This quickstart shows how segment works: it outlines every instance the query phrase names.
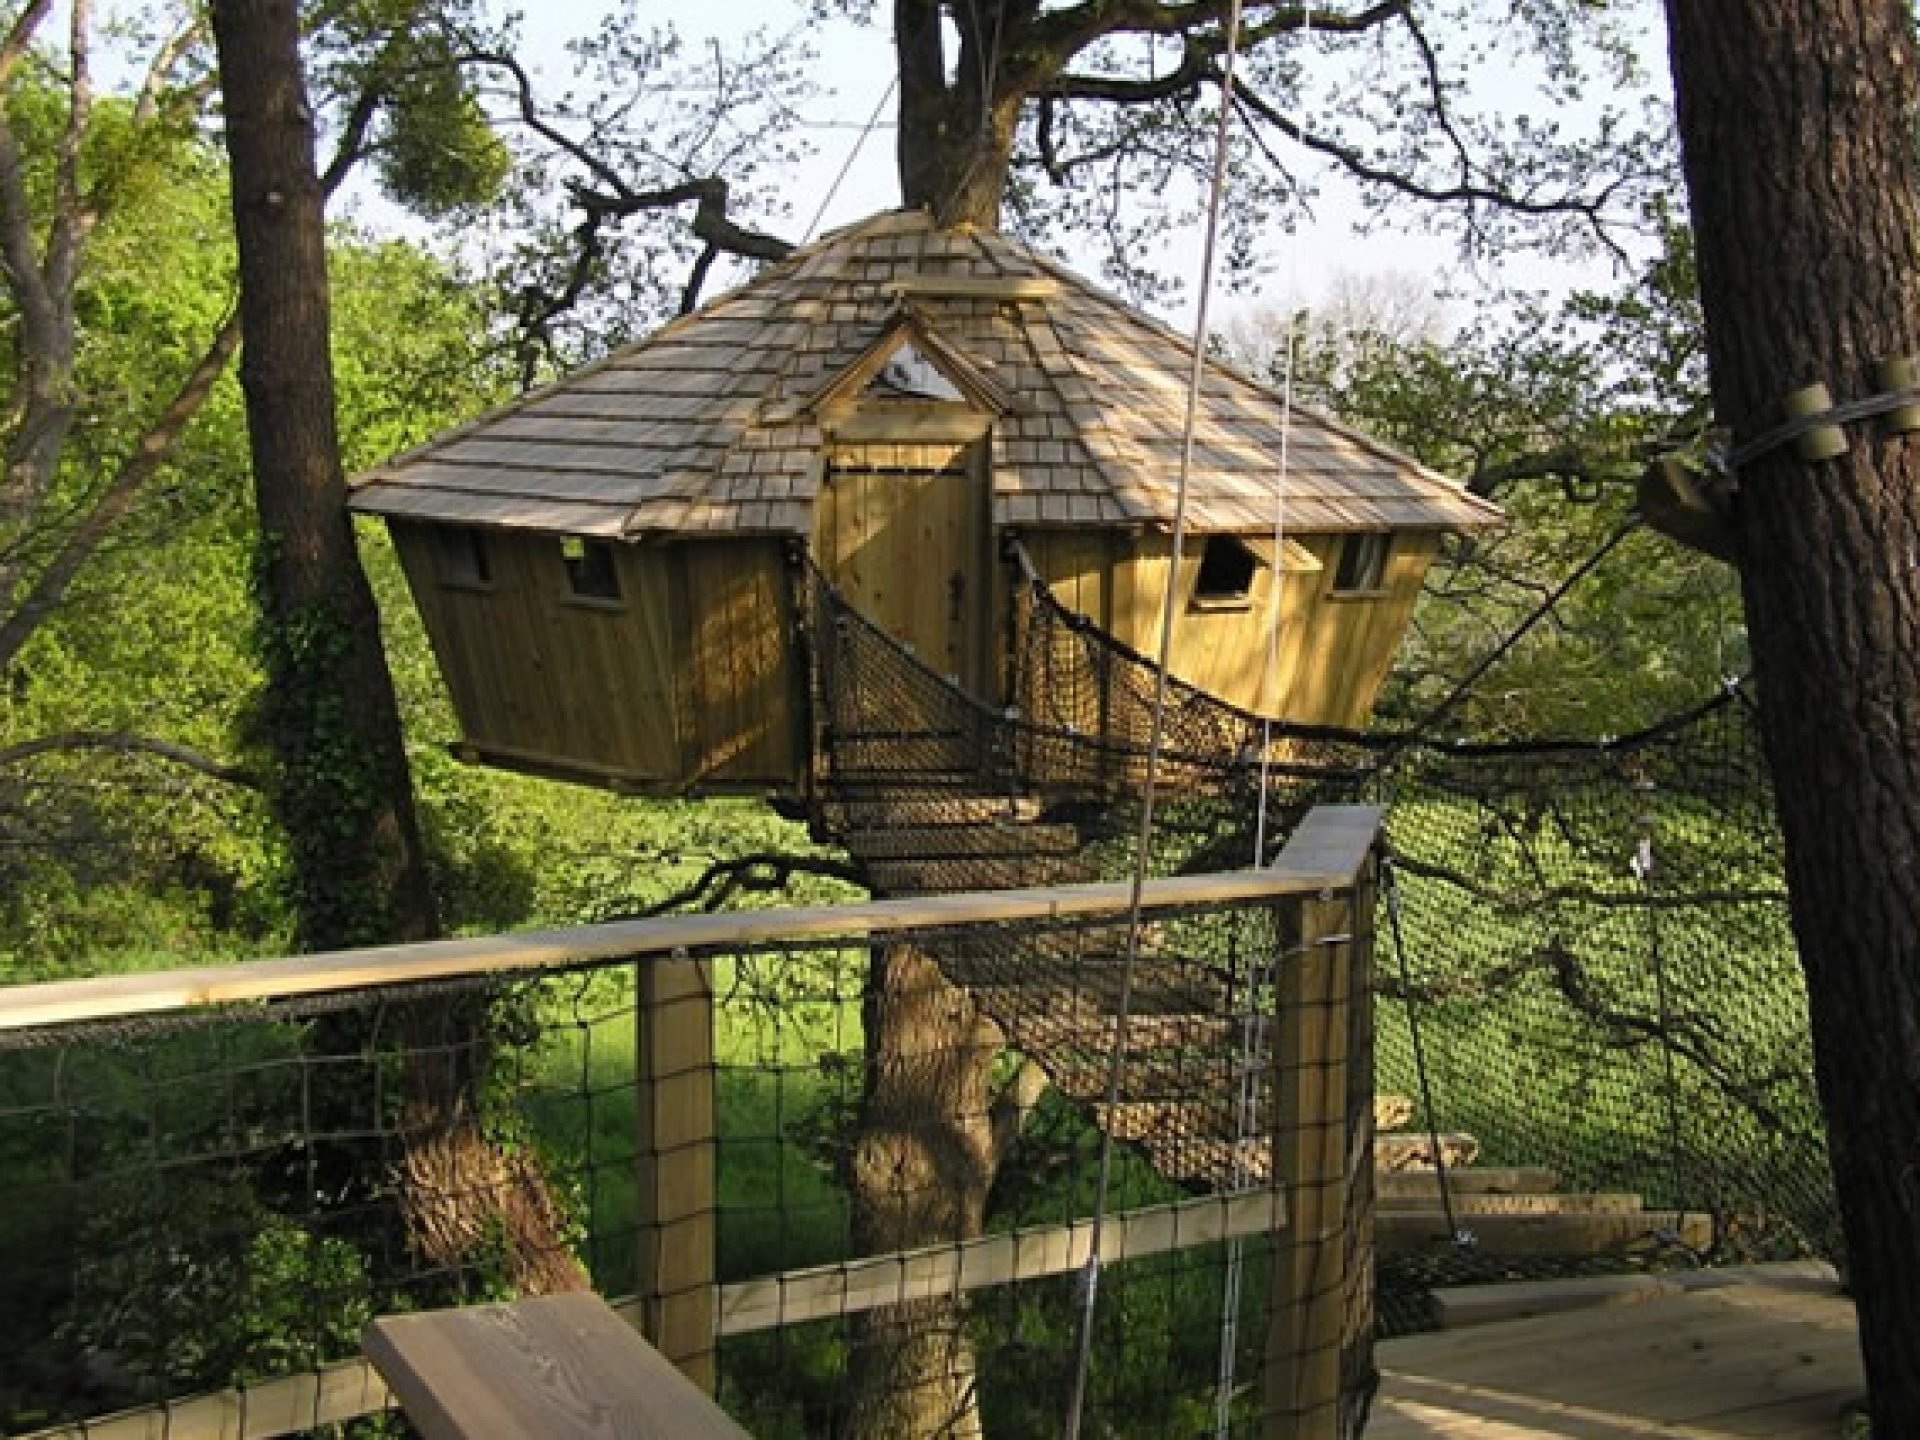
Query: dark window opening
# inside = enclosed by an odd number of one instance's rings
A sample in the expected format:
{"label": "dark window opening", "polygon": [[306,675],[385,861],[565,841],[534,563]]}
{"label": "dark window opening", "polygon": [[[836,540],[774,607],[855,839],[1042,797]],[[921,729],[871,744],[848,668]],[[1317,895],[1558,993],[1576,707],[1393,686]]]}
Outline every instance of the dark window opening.
{"label": "dark window opening", "polygon": [[1231,536],[1216,535],[1207,537],[1202,550],[1193,598],[1199,604],[1223,605],[1247,602],[1251,591],[1258,562],[1254,553],[1245,543]]}
{"label": "dark window opening", "polygon": [[562,541],[562,554],[566,569],[569,591],[573,598],[605,602],[618,602],[622,598],[613,544],[607,541],[568,537]]}
{"label": "dark window opening", "polygon": [[1344,540],[1332,590],[1337,594],[1356,594],[1376,592],[1384,588],[1386,565],[1390,553],[1391,535],[1381,532],[1350,535]]}
{"label": "dark window opening", "polygon": [[451,527],[434,527],[435,574],[443,585],[478,589],[491,587],[492,579],[486,537],[479,530]]}

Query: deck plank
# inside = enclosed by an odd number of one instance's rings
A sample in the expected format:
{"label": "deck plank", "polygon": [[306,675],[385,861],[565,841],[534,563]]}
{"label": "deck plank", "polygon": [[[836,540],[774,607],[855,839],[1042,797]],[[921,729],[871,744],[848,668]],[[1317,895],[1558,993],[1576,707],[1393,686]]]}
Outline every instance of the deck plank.
{"label": "deck plank", "polygon": [[1647,1436],[1713,1440],[1834,1440],[1841,1406],[1864,1391],[1852,1304],[1837,1293],[1760,1281],[1655,1298],[1637,1304],[1518,1320],[1390,1342],[1379,1349],[1384,1382],[1368,1432],[1369,1440],[1516,1440],[1522,1436],[1564,1437],[1568,1440],[1619,1440]]}

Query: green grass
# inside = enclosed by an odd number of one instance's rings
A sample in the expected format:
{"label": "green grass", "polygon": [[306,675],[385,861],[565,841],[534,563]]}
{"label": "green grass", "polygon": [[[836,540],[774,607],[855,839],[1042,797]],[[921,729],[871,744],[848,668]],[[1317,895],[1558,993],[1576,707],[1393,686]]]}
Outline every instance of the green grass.
{"label": "green grass", "polygon": [[[838,1259],[846,1254],[847,1200],[833,1177],[829,1145],[857,1098],[862,1040],[858,998],[865,958],[857,952],[819,952],[792,961],[776,957],[715,961],[719,1224],[717,1268],[723,1282]],[[576,981],[565,982],[564,1013],[547,1018],[548,1029],[525,1080],[523,1102],[533,1136],[556,1174],[572,1176],[586,1256],[598,1289],[614,1295],[633,1289],[635,1268],[636,1034],[630,970],[600,971],[582,999]]]}

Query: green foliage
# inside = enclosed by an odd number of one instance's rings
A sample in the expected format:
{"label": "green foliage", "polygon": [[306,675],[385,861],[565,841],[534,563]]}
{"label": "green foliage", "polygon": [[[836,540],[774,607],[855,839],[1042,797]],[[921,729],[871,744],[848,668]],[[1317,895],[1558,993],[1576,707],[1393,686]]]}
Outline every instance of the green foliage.
{"label": "green foliage", "polygon": [[[1308,314],[1293,333],[1295,393],[1500,502],[1509,521],[1498,533],[1447,540],[1378,711],[1386,724],[1409,724],[1424,718],[1632,516],[1634,483],[1654,455],[1702,446],[1708,419],[1691,241],[1685,229],[1660,216],[1666,247],[1630,284],[1611,294],[1578,293],[1556,308],[1527,300],[1447,332],[1435,311],[1388,289]],[[1692,704],[1747,667],[1737,578],[1730,568],[1643,530],[1550,610],[1545,622],[1485,677],[1449,719],[1449,730],[1478,738],[1624,733]],[[1280,379],[1292,322],[1280,322],[1263,351],[1257,337],[1238,337],[1238,357]]]}
{"label": "green foliage", "polygon": [[402,37],[388,67],[398,77],[384,107],[384,134],[377,155],[381,187],[396,201],[431,219],[442,219],[491,202],[502,192],[513,161],[473,92],[469,75],[457,65],[445,37],[429,31]]}
{"label": "green foliage", "polygon": [[[172,1395],[291,1373],[352,1352],[361,1330],[374,1315],[373,1292],[363,1255],[345,1240],[315,1235],[264,1208],[245,1182],[191,1178],[165,1186],[162,1215],[147,1191],[91,1210],[82,1228],[81,1251],[101,1257],[64,1329],[63,1339],[85,1350],[109,1355],[139,1389]],[[164,1237],[163,1244],[126,1248],[123,1238],[130,1232]]]}

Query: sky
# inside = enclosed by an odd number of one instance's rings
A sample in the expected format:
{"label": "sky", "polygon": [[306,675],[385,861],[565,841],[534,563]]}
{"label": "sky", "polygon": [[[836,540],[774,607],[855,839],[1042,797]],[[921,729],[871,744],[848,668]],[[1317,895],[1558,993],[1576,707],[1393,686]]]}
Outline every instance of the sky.
{"label": "sky", "polygon": [[[1452,240],[1411,229],[1370,226],[1356,198],[1340,184],[1329,163],[1308,160],[1301,169],[1309,181],[1325,181],[1310,213],[1296,209],[1263,232],[1255,254],[1263,277],[1247,294],[1216,289],[1215,323],[1231,324],[1257,310],[1287,311],[1374,284],[1448,295],[1439,307],[1444,318],[1456,321],[1472,310],[1476,295],[1503,284],[1553,294],[1578,286],[1607,286],[1616,274],[1614,262],[1593,256],[1568,264],[1525,252],[1504,256],[1497,271],[1465,267]],[[794,218],[782,234],[797,233],[817,218],[817,232],[898,204],[889,82],[894,71],[886,27],[830,20],[813,31],[823,95],[808,109],[808,137],[816,151],[792,173],[789,203]],[[805,21],[805,0],[635,0],[641,24],[671,22],[689,41],[734,37],[757,26],[779,34]],[[529,8],[521,59],[557,93],[571,78],[566,40],[593,31],[607,8],[604,0],[521,0]],[[1475,90],[1507,110],[1539,103],[1534,79],[1502,61],[1495,44],[1493,60],[1472,80]],[[1163,318],[1190,326],[1201,267],[1198,222],[1161,258],[1161,268],[1185,278],[1184,296]],[[1641,3],[1644,64],[1657,81],[1665,76],[1656,5]],[[1582,124],[1581,114],[1541,110],[1541,120]],[[1082,270],[1096,272],[1097,258],[1068,256]],[[878,108],[879,123],[862,134]]]}

